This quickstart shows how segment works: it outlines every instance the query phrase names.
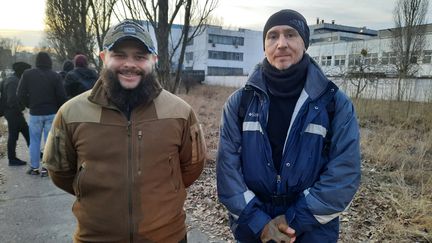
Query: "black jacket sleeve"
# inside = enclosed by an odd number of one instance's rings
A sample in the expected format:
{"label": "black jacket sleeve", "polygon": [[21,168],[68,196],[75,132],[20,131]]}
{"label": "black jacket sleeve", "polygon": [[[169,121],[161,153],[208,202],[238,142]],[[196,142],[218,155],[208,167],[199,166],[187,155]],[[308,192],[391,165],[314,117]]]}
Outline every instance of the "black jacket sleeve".
{"label": "black jacket sleeve", "polygon": [[19,101],[16,93],[18,84],[18,82],[9,82],[5,87],[5,91],[7,99],[6,102],[8,109],[11,109],[20,111],[24,109],[24,108]]}
{"label": "black jacket sleeve", "polygon": [[26,107],[29,108],[29,97],[27,80],[26,76],[27,76],[25,71],[18,83],[17,91],[16,96],[17,96],[19,101]]}

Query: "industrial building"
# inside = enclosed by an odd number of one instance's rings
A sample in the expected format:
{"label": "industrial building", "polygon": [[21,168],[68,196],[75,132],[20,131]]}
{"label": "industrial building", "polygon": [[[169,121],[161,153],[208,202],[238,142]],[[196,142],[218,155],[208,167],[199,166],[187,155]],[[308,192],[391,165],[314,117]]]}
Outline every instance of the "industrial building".
{"label": "industrial building", "polygon": [[[382,73],[388,77],[393,77],[397,73],[393,64],[396,62],[396,54],[391,51],[391,31],[394,29],[373,30],[366,27],[355,27],[336,24],[333,19],[329,24],[323,20],[317,19],[316,23],[310,26],[310,45],[307,52],[322,68],[325,73],[330,76],[342,76],[352,66],[358,65],[362,50],[368,51],[363,61],[375,72]],[[264,57],[262,32],[242,28],[235,30],[210,25],[187,46],[183,68],[187,70],[204,70],[206,75],[206,81],[231,86],[238,86],[242,85],[257,63],[261,62]],[[427,33],[425,50],[417,56],[415,60],[418,64],[418,72],[414,73],[414,77],[427,78],[432,77],[432,23],[426,26]],[[181,33],[181,25],[174,25],[172,31],[172,39],[178,38]]]}

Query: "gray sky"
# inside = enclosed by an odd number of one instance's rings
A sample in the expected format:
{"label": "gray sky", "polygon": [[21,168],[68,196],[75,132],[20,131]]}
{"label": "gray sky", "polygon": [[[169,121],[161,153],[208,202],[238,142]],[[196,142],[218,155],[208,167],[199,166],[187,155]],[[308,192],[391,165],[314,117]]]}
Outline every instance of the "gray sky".
{"label": "gray sky", "polygon": [[[273,0],[269,1],[261,0],[220,0],[220,7],[216,13],[223,18],[224,24],[233,27],[240,27],[261,30],[268,17],[273,13],[285,8],[293,9],[304,15],[309,25],[315,24],[317,18],[324,19],[326,23],[335,20],[336,24],[360,27],[365,26],[372,29],[384,29],[393,27],[393,10],[398,0]],[[429,8],[429,15],[432,16],[431,6]],[[428,22],[431,22],[430,17]]]}
{"label": "gray sky", "polygon": [[[269,16],[280,9],[289,8],[296,10],[304,15],[309,24],[315,24],[317,16],[327,22],[335,20],[337,24],[361,27],[365,26],[374,29],[381,29],[393,27],[392,12],[397,0],[219,0],[219,6],[215,13],[216,17],[222,20],[225,26],[235,28],[239,27],[260,30]],[[2,11],[0,15],[0,29],[42,30],[43,30],[43,24],[45,4],[45,0],[0,0],[0,4]],[[432,16],[432,11],[429,11],[429,16]]]}
{"label": "gray sky", "polygon": [[[377,30],[394,27],[392,13],[397,0],[219,0],[219,7],[215,10],[214,15],[225,27],[232,28],[245,28],[257,30],[262,30],[263,26],[270,15],[279,10],[287,8],[293,9],[304,15],[309,25],[315,24],[317,18],[323,19],[329,23],[334,19],[336,24],[360,27],[365,27]],[[0,4],[2,11],[0,15],[0,30],[11,29],[40,31],[44,29],[44,22],[45,0],[0,0]],[[32,43],[29,44],[29,38],[23,39],[19,37],[25,45],[34,45],[40,41],[36,38],[32,38]],[[430,5],[427,23],[432,23],[432,9]],[[6,37],[10,37],[12,32],[5,33],[4,31],[0,31],[0,36]],[[37,32],[31,32],[27,31],[27,36],[32,34],[40,36]]]}

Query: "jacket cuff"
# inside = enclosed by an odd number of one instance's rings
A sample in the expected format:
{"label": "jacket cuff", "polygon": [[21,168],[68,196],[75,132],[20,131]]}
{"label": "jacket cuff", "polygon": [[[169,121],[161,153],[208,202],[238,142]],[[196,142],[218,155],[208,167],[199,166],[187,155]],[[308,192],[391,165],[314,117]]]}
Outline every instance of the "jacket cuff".
{"label": "jacket cuff", "polygon": [[253,240],[249,238],[252,234],[254,236],[254,240],[259,239],[262,231],[264,227],[267,223],[271,221],[271,217],[259,208],[261,204],[257,198],[255,197],[246,207],[241,214],[238,220],[238,225],[235,234],[236,239],[242,241],[246,241]]}
{"label": "jacket cuff", "polygon": [[301,196],[295,204],[286,211],[285,216],[288,223],[290,227],[294,229],[297,237],[304,233],[312,230],[312,229],[320,224],[315,218],[311,212],[308,207],[304,196]]}

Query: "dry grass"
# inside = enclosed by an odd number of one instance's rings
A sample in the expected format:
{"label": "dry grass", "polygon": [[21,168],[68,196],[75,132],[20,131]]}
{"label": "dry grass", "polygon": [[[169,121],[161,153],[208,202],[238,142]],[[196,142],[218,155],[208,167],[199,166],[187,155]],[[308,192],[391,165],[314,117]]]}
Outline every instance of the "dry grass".
{"label": "dry grass", "polygon": [[[388,241],[409,242],[432,242],[432,125],[432,104],[428,103],[399,102],[360,100],[355,102],[362,130],[361,144],[363,159],[363,182],[362,187],[354,202],[356,207],[372,216],[371,226],[376,228],[375,232],[367,235],[366,239],[376,242]],[[365,203],[359,206],[359,202]]]}
{"label": "dry grass", "polygon": [[217,149],[218,144],[219,130],[220,119],[223,106],[229,95],[237,89],[233,88],[217,86],[214,86],[198,85],[193,88],[188,94],[179,94],[179,96],[191,105],[194,109],[198,116],[200,122],[202,123],[207,143],[208,155],[208,159],[214,161]]}

